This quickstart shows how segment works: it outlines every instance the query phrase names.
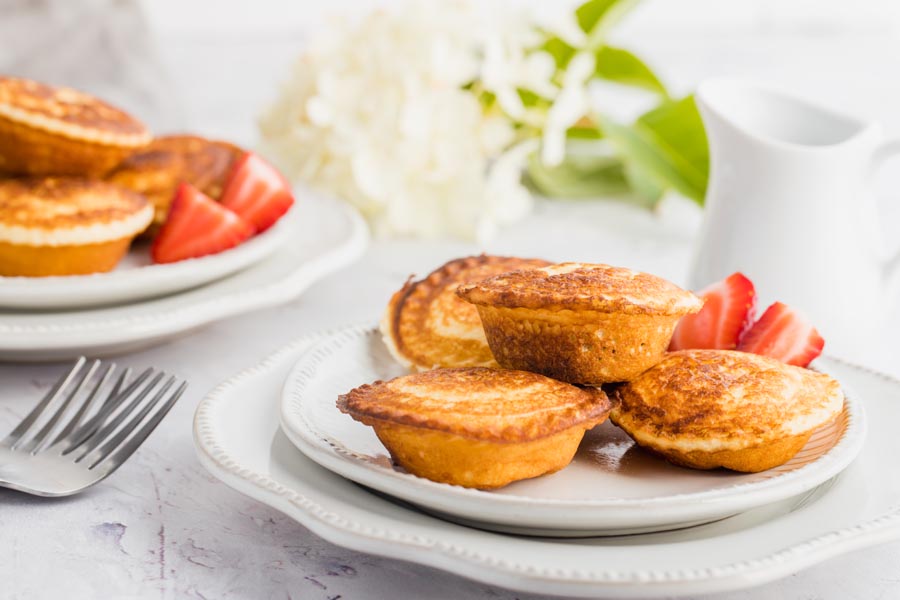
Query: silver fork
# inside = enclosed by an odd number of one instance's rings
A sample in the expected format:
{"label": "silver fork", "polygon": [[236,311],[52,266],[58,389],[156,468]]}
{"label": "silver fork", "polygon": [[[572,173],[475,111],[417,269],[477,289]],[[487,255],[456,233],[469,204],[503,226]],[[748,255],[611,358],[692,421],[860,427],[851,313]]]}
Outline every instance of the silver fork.
{"label": "silver fork", "polygon": [[156,427],[182,394],[187,384],[162,372],[148,368],[132,379],[130,369],[125,369],[112,384],[116,364],[108,364],[101,372],[101,361],[95,360],[88,367],[85,357],[80,357],[70,371],[59,379],[36,406],[0,444],[0,486],[42,496],[64,496],[76,493],[106,478],[127,460]]}

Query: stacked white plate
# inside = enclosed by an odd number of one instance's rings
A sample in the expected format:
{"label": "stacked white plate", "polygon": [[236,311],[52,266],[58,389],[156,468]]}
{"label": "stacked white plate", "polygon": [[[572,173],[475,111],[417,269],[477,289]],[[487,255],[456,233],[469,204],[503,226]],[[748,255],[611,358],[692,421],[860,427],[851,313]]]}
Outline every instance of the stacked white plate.
{"label": "stacked white plate", "polygon": [[0,277],[0,359],[18,361],[67,359],[80,354],[106,355],[154,344],[223,318],[292,300],[317,279],[357,259],[367,244],[366,227],[354,210],[336,201],[322,198],[304,190],[296,190],[296,204],[274,227],[234,248],[214,255],[163,265],[151,264],[148,245],[137,243],[113,272],[92,275],[42,278]]}
{"label": "stacked white plate", "polygon": [[[371,328],[356,327],[300,340],[218,387],[199,405],[195,420],[195,440],[202,463],[226,484],[288,514],[326,539],[355,549],[430,565],[485,582],[537,593],[576,595],[660,596],[738,589],[778,578],[842,552],[900,536],[900,493],[891,462],[900,445],[891,425],[900,419],[900,381],[831,359],[819,359],[818,367],[841,380],[847,398],[839,420],[817,432],[797,457],[782,467],[758,474],[692,471],[673,466],[640,450],[614,426],[605,424],[590,432],[572,464],[560,472],[487,492],[434,483],[414,476],[395,466],[371,430],[340,413],[335,406],[336,396],[358,385],[402,373]],[[268,401],[242,402],[249,394]]]}

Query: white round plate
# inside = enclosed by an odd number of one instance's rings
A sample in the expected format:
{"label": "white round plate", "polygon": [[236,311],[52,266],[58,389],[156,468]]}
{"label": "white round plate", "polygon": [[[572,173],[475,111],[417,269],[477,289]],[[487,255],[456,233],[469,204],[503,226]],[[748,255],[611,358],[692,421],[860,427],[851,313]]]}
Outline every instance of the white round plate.
{"label": "white round plate", "polygon": [[801,494],[837,475],[854,459],[863,445],[865,426],[861,405],[847,389],[843,414],[833,423],[815,433],[806,446],[789,463],[761,473],[745,474],[722,470],[698,471],[675,466],[638,448],[625,433],[607,421],[587,434],[570,466],[556,473],[514,483],[495,491],[483,491],[435,482],[409,474],[394,464],[372,429],[339,412],[334,403],[339,395],[360,385],[401,375],[406,371],[391,358],[377,331],[360,327],[343,330],[323,339],[298,361],[285,382],[281,405],[281,422],[286,435],[309,458],[340,475],[452,519],[499,531],[555,536],[617,535],[680,528],[720,519],[762,505]]}
{"label": "white round plate", "polygon": [[97,356],[114,354],[158,343],[220,319],[290,301],[318,279],[351,262],[362,254],[368,242],[367,227],[355,210],[338,201],[301,191],[297,196],[296,214],[283,233],[287,240],[264,260],[230,276],[180,293],[124,305],[55,312],[0,311],[0,359],[14,361],[61,360],[84,354]]}
{"label": "white round plate", "polygon": [[[569,539],[528,538],[464,527],[429,515],[356,484],[321,467],[296,450],[279,429],[278,399],[285,376],[311,343],[305,337],[217,387],[199,405],[194,420],[194,438],[200,461],[211,473],[236,490],[285,513],[330,542],[360,551],[423,564],[480,581],[527,592],[585,597],[665,597],[742,589],[792,575],[792,589],[811,589],[823,570],[797,574],[800,570],[856,549],[900,538],[900,494],[895,463],[900,447],[895,425],[900,421],[900,381],[829,359],[820,360],[821,366],[855,389],[865,398],[870,430],[858,459],[837,477],[803,495],[761,507],[724,520],[687,529],[631,536]],[[863,571],[860,561],[848,558],[828,566],[849,576]]]}
{"label": "white round plate", "polygon": [[0,277],[0,307],[31,310],[48,309],[67,309],[116,304],[166,295],[195,287],[223,278],[264,259],[286,241],[294,227],[293,221],[302,209],[289,211],[275,226],[234,248],[213,255],[166,264],[152,264],[149,243],[137,242],[112,272],[87,275],[48,277]]}

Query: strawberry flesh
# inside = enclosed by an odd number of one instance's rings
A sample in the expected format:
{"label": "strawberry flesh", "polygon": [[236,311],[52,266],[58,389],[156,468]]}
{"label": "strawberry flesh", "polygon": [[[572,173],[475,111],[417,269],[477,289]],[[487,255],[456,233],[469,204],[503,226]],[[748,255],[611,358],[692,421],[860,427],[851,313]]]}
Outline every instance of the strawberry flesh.
{"label": "strawberry flesh", "polygon": [[268,229],[286,213],[294,201],[289,185],[275,168],[254,153],[245,153],[233,167],[224,190],[220,203],[237,214],[255,227],[258,233]]}
{"label": "strawberry flesh", "polygon": [[151,255],[154,263],[169,263],[191,258],[195,258],[224,251],[238,245],[253,235],[254,231],[253,226],[231,211],[211,199],[188,183],[181,183],[177,189],[169,210],[168,218],[152,244]]}
{"label": "strawberry flesh", "polygon": [[756,294],[753,283],[739,271],[697,293],[705,301],[702,309],[697,313],[683,317],[676,328],[668,350],[697,349],[735,349],[742,335],[752,325],[755,309]]}
{"label": "strawberry flesh", "polygon": [[794,309],[780,302],[776,302],[766,309],[762,316],[745,334],[738,345],[737,350],[768,356],[789,364],[804,367],[821,354],[824,346],[824,340],[806,317]]}

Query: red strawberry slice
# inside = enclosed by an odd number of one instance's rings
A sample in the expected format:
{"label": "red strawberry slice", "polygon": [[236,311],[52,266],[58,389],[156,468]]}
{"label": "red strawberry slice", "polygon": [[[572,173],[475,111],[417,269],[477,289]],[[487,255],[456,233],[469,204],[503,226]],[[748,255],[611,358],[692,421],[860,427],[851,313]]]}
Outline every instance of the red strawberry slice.
{"label": "red strawberry slice", "polygon": [[253,235],[254,227],[231,211],[217,203],[188,183],[181,183],[177,189],[169,211],[168,218],[152,244],[151,255],[155,263],[169,263],[216,253],[236,246]]}
{"label": "red strawberry slice", "polygon": [[768,356],[789,364],[804,367],[821,354],[824,346],[824,340],[806,317],[794,309],[780,302],[774,302],[763,314],[760,318],[745,334],[738,345],[737,350]]}
{"label": "red strawberry slice", "polygon": [[696,294],[705,299],[704,307],[697,313],[683,317],[676,328],[668,350],[695,349],[735,349],[741,336],[753,322],[756,295],[753,283],[745,276],[739,272],[731,275],[725,279],[706,288]]}
{"label": "red strawberry slice", "polygon": [[290,208],[294,201],[289,185],[276,169],[254,153],[245,153],[233,167],[221,198],[220,203],[240,216],[261,232],[272,226]]}

